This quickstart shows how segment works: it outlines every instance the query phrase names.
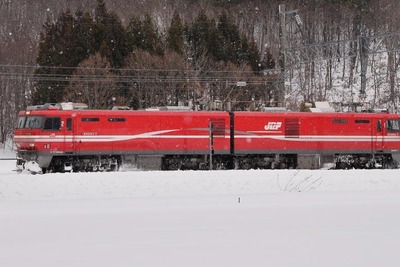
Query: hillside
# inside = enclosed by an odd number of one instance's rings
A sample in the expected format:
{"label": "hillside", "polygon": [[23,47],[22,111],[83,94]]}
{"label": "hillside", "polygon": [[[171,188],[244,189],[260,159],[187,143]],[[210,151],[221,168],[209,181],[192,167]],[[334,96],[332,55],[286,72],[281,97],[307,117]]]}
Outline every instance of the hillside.
{"label": "hillside", "polygon": [[[107,1],[34,1],[17,0],[1,2],[0,7],[0,144],[11,136],[17,112],[35,101],[50,101],[44,95],[52,91],[54,96],[73,100],[86,94],[89,101],[93,91],[82,89],[83,82],[94,79],[108,93],[96,105],[110,106],[114,97],[117,103],[139,108],[162,104],[192,104],[203,99],[208,100],[198,105],[206,106],[211,100],[221,100],[225,104],[236,105],[239,110],[268,105],[279,105],[297,111],[304,102],[329,101],[342,110],[353,108],[353,103],[365,103],[370,108],[386,108],[393,112],[398,112],[399,94],[398,80],[399,56],[398,14],[400,9],[400,2],[393,0],[369,1],[365,0],[285,1],[285,10],[278,13],[280,1],[191,1],[187,0],[145,1],[129,1],[125,0]],[[110,27],[116,23],[121,25],[112,34],[129,30],[131,22],[151,23],[157,35],[154,52],[138,44],[123,52],[116,65],[103,58],[119,58],[112,54],[115,48],[100,50],[102,41],[113,42],[117,39],[105,37],[94,43],[100,54],[93,55],[89,52],[69,65],[58,59],[71,58],[81,47],[74,42],[84,36],[55,39],[63,48],[57,48],[50,54],[44,54],[43,46],[48,26],[64,27],[69,24],[62,19],[77,19],[86,12],[90,19],[83,22],[83,26],[99,22],[99,6],[103,6],[105,13],[114,23],[103,22],[103,26]],[[208,37],[204,44],[211,50],[204,51],[194,43],[183,42],[186,52],[178,56],[165,50],[175,13],[179,15],[183,32],[198,26],[202,35],[210,33],[201,21],[225,34],[223,39]],[[237,38],[229,42],[229,36],[242,36],[241,49],[253,43],[258,55],[257,61],[239,53],[235,55],[239,61],[232,60],[231,53],[236,47]],[[100,66],[98,73],[78,70],[92,70]],[[280,52],[284,52],[285,60],[283,64]],[[285,32],[284,43],[279,32]],[[239,81],[247,87],[236,87]],[[164,55],[157,55],[158,51],[164,51]],[[222,23],[222,18],[227,18],[226,24]],[[209,42],[220,40],[216,45]],[[283,18],[285,27],[280,27]]]}

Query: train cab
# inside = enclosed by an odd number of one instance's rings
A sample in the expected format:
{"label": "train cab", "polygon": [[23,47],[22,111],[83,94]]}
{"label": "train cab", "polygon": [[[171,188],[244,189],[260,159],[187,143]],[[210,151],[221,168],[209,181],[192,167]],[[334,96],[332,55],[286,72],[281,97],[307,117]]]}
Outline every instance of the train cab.
{"label": "train cab", "polygon": [[29,161],[36,162],[41,166],[49,166],[53,156],[63,154],[72,153],[73,149],[71,145],[72,135],[72,119],[70,113],[63,110],[71,110],[66,106],[62,106],[50,104],[44,104],[46,105],[30,106],[24,111],[19,112],[16,126],[14,132],[14,142],[17,148],[17,166],[21,167],[24,163]]}

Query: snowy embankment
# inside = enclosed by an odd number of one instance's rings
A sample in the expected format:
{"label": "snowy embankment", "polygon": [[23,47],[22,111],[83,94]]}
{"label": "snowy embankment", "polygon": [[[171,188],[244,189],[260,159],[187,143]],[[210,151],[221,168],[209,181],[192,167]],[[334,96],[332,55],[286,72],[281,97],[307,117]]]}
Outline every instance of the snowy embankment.
{"label": "snowy embankment", "polygon": [[155,197],[182,196],[197,196],[230,195],[234,197],[243,197],[248,194],[263,194],[285,192],[305,192],[316,191],[320,192],[335,191],[395,190],[400,191],[400,170],[254,170],[246,171],[242,170],[232,171],[177,171],[173,172],[151,171],[132,171],[112,173],[57,173],[41,175],[33,175],[29,173],[17,173],[12,171],[15,167],[13,161],[5,161],[0,171],[0,200],[37,199],[73,199],[106,198]]}
{"label": "snowy embankment", "polygon": [[74,173],[35,175],[13,172],[15,161],[0,161],[0,266],[143,266],[148,267],[171,266],[177,267],[198,266],[294,266],[298,267],[327,266],[398,266],[400,259],[398,248],[400,244],[400,170],[354,170],[344,171],[322,170],[289,170],[207,171],[146,172],[138,171],[111,173]]}

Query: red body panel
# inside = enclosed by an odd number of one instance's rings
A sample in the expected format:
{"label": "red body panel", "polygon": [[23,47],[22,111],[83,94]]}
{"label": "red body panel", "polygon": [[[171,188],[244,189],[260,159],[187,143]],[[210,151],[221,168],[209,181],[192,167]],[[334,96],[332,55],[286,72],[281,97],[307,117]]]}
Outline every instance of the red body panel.
{"label": "red body panel", "polygon": [[[383,125],[387,118],[398,119],[398,115],[361,113],[349,114],[351,113],[299,113],[252,113],[250,117],[245,113],[236,113],[235,120],[235,151],[246,153],[250,152],[257,153],[261,150],[271,150],[271,153],[330,153],[335,152],[346,153],[344,152],[353,153],[376,150],[399,151],[400,145],[399,132],[389,134],[383,126],[381,132],[377,131],[377,122],[379,119]],[[345,123],[333,123],[334,119],[336,121],[348,121]],[[369,123],[356,123],[356,121],[364,122],[369,121]]]}
{"label": "red body panel", "polygon": [[[210,114],[202,113],[196,115],[192,112],[186,114],[182,114],[174,112],[170,113],[157,112],[153,113],[141,112],[120,112],[116,118],[126,118],[125,122],[108,122],[107,115],[103,114],[99,114],[100,122],[91,122],[83,123],[81,120],[82,114],[77,115],[76,119],[75,136],[75,147],[76,151],[83,152],[93,150],[119,152],[126,153],[134,151],[143,154],[156,154],[160,152],[165,153],[179,154],[192,153],[205,153],[209,146],[209,131],[208,127],[210,118]],[[223,142],[216,141],[214,145],[216,150],[225,151],[229,151],[229,147],[224,139]],[[221,113],[220,116],[225,118],[227,123],[229,122],[227,113]],[[228,124],[225,127],[229,128]]]}
{"label": "red body panel", "polygon": [[[118,153],[126,154],[130,153],[149,154],[157,154],[161,153],[172,154],[204,154],[209,150],[210,134],[209,128],[210,118],[222,120],[224,129],[229,130],[229,114],[225,112],[168,112],[112,111],[31,111],[30,116],[54,116],[60,116],[63,122],[60,131],[47,131],[24,129],[15,129],[15,142],[20,149],[31,149],[30,144],[35,144],[35,148],[39,151],[48,151],[53,153],[68,152],[80,154],[105,153],[109,154]],[[229,132],[224,135],[219,135],[214,138],[214,148],[216,153],[229,153]],[[67,118],[72,118],[72,130],[68,132],[65,128]],[[85,118],[97,118],[100,120],[83,122]],[[109,121],[109,119],[117,119],[122,117],[126,121]]]}
{"label": "red body panel", "polygon": [[[231,114],[227,112],[174,112],[152,111],[119,111],[73,110],[69,111],[57,110],[35,110],[27,112],[20,112],[19,116],[61,117],[61,129],[49,130],[22,128],[16,128],[14,139],[19,150],[34,150],[40,153],[48,153],[56,155],[115,154],[171,154],[207,154],[210,148],[209,127],[210,121],[218,121],[218,130],[214,136],[214,148],[216,154],[257,154],[340,153],[400,153],[400,139],[399,132],[388,132],[384,125],[388,119],[399,120],[399,116],[395,114],[347,113],[290,113],[236,112]],[[72,129],[67,129],[67,118],[72,120]],[[383,128],[378,132],[378,120]],[[230,125],[233,117],[234,125]]]}

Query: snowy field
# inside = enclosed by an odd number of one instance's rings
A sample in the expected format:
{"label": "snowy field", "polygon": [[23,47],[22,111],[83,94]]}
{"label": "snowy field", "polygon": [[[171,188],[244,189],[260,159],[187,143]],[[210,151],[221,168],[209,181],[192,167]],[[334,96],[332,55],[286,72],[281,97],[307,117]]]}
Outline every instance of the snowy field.
{"label": "snowy field", "polygon": [[86,266],[190,267],[225,266],[233,267],[274,266],[318,267],[337,266],[400,266],[400,170],[355,170],[343,171],[323,170],[309,171],[303,170],[269,171],[199,171],[153,172],[129,171],[114,173],[78,173],[34,175],[13,172],[15,162],[0,160],[0,266],[11,267],[24,266]]}

